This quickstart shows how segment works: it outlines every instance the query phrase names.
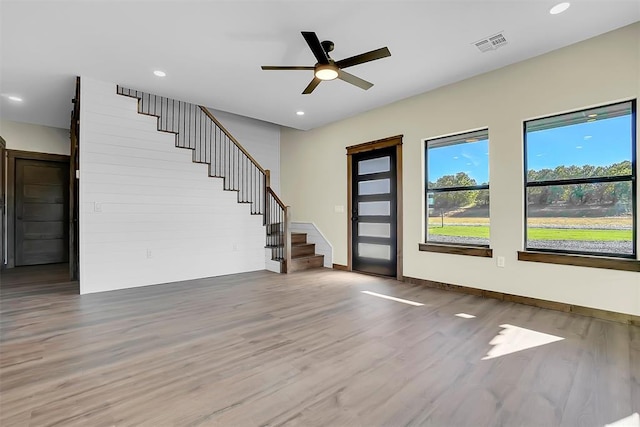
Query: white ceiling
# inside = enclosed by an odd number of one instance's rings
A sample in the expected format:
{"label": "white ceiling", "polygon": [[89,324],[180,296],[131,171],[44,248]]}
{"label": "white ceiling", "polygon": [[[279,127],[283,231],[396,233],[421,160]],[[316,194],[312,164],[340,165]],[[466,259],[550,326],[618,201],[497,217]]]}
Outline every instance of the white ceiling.
{"label": "white ceiling", "polygon": [[[1,6],[1,118],[60,127],[68,127],[75,75],[86,76],[299,129],[309,129],[516,62],[604,33],[640,20],[640,0],[573,0],[569,10],[557,16],[547,13],[556,0],[460,1],[304,1],[93,1],[57,1],[3,0]],[[261,71],[260,65],[312,65],[316,62],[299,31],[315,31],[321,40],[330,39],[336,44],[331,56],[337,60],[388,45],[393,56],[350,68],[349,72],[376,84],[368,92],[339,80],[322,83],[311,96],[300,94],[312,77],[312,71]],[[473,42],[503,30],[509,45],[483,55],[474,47]],[[14,94],[23,97],[23,103],[10,102],[5,96]],[[157,68],[167,72],[166,78],[156,78],[151,72]],[[297,117],[298,109],[307,113]]]}

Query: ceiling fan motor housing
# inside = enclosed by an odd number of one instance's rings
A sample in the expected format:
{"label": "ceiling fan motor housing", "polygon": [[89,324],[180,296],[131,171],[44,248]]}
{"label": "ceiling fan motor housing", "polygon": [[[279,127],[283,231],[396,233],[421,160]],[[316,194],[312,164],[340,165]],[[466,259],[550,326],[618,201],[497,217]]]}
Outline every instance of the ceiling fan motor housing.
{"label": "ceiling fan motor housing", "polygon": [[327,54],[332,51],[333,51],[335,46],[333,42],[328,40],[326,40],[321,42],[323,49]]}

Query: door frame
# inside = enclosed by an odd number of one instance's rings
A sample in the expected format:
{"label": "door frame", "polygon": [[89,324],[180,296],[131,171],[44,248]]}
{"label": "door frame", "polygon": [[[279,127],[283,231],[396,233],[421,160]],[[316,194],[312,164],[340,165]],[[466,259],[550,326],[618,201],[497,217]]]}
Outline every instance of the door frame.
{"label": "door frame", "polygon": [[79,75],[76,79],[75,97],[72,99],[73,107],[70,124],[70,148],[69,171],[69,238],[69,271],[71,280],[79,280],[79,180],[78,172],[79,170],[79,142],[80,110],[80,79]]}
{"label": "door frame", "polygon": [[5,208],[6,194],[5,190],[6,174],[6,142],[0,135],[0,270],[5,269],[5,243],[7,232],[5,225],[6,210]]}
{"label": "door frame", "polygon": [[353,155],[359,153],[391,147],[396,147],[396,198],[397,203],[396,212],[396,275],[396,280],[402,280],[403,276],[403,197],[402,189],[403,187],[402,176],[402,146],[403,135],[397,135],[381,139],[363,143],[347,147],[347,210],[348,238],[348,260],[347,269],[353,272],[353,250],[352,246],[353,228],[351,219],[352,205],[352,180],[353,174],[352,165]]}
{"label": "door frame", "polygon": [[68,168],[70,159],[68,155],[62,155],[16,150],[6,150],[8,162],[7,173],[7,211],[6,215],[7,219],[7,263],[6,268],[15,268],[15,183],[16,159],[29,160],[36,160],[62,163],[66,163]]}

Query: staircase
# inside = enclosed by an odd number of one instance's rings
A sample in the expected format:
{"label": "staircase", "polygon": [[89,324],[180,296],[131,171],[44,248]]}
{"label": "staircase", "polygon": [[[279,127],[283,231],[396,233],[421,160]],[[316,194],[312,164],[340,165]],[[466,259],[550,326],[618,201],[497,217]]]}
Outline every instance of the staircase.
{"label": "staircase", "polygon": [[205,107],[154,95],[118,86],[117,93],[121,95],[136,98],[138,102],[138,113],[157,117],[158,131],[175,133],[176,147],[193,150],[193,162],[208,164],[210,177],[222,178],[224,190],[238,192],[238,203],[250,203],[252,215],[263,215],[266,232],[266,248],[271,249],[271,258],[280,264],[280,272],[285,273],[322,267],[325,256],[315,254],[315,245],[307,242],[307,236],[303,233],[291,233],[290,228],[291,215],[290,208],[284,204],[270,186],[270,171],[263,168]]}
{"label": "staircase", "polygon": [[288,272],[293,272],[297,271],[323,267],[324,261],[324,255],[319,255],[315,253],[315,244],[311,243],[307,243],[307,233],[297,233],[293,232],[291,235],[291,263]]}

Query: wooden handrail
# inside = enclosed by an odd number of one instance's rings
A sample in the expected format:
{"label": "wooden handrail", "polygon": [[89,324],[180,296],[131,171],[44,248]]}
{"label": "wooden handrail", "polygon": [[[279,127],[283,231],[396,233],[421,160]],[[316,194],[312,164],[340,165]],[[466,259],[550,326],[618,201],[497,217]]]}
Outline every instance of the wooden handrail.
{"label": "wooden handrail", "polygon": [[271,187],[267,187],[267,191],[274,199],[279,206],[284,210],[286,209],[286,206],[272,189]]}
{"label": "wooden handrail", "polygon": [[246,150],[231,134],[211,113],[207,108],[203,106],[198,106],[225,134],[249,159],[264,175],[266,172],[260,165]]}

